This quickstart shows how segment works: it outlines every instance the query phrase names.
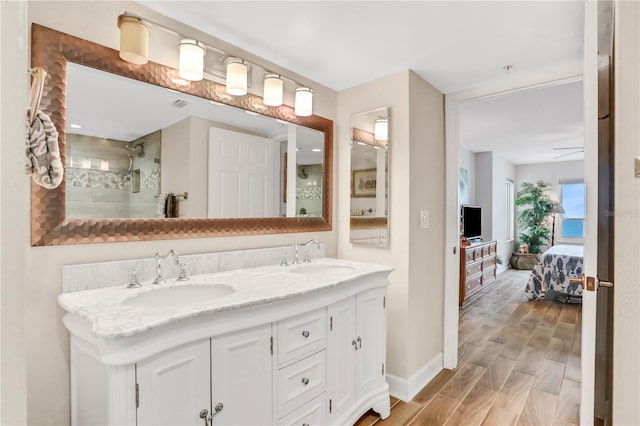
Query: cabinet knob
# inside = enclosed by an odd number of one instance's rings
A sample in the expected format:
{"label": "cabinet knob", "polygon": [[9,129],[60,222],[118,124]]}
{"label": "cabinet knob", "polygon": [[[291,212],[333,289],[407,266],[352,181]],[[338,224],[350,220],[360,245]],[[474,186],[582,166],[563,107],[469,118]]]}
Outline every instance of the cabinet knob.
{"label": "cabinet knob", "polygon": [[309,378],[304,377],[303,379],[302,377],[302,382],[304,385],[308,385],[309,383]]}
{"label": "cabinet knob", "polygon": [[302,336],[306,338],[308,338],[310,334],[311,333],[307,330],[303,330],[305,331],[302,331]]}

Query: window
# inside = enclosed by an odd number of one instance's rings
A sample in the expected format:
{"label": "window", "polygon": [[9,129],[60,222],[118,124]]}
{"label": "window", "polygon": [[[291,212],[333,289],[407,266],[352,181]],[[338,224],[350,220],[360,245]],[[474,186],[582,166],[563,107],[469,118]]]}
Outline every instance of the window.
{"label": "window", "polygon": [[515,224],[514,197],[514,184],[512,180],[507,180],[505,190],[506,188],[505,199],[505,240],[510,241],[514,240],[514,235],[515,231],[514,228]]}
{"label": "window", "polygon": [[578,182],[574,183],[565,183],[560,185],[560,190],[559,195],[560,199],[560,203],[565,211],[560,218],[560,238],[569,239],[580,239],[584,238],[585,208],[585,186],[583,182]]}

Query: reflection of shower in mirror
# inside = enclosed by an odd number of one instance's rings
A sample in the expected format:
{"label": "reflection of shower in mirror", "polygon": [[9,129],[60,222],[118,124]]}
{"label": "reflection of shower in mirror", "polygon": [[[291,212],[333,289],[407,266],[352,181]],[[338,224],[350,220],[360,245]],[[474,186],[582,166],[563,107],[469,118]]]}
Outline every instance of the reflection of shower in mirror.
{"label": "reflection of shower in mirror", "polygon": [[141,158],[145,156],[144,146],[144,142],[140,142],[132,145],[128,144],[125,145],[125,148],[135,153],[136,153],[137,156]]}

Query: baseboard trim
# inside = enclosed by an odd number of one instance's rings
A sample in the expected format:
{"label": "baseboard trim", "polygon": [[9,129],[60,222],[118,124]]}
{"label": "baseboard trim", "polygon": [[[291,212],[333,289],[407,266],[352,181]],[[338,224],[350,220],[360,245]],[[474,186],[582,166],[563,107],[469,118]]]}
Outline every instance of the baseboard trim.
{"label": "baseboard trim", "polygon": [[443,369],[443,352],[437,354],[434,358],[409,378],[405,379],[391,374],[386,374],[386,379],[389,385],[389,391],[390,395],[405,402],[412,400],[420,391],[425,386]]}

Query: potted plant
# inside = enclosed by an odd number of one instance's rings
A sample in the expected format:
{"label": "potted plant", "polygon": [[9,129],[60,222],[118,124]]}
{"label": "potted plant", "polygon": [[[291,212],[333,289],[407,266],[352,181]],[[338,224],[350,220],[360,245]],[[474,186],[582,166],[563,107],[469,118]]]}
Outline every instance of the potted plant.
{"label": "potted plant", "polygon": [[[534,183],[526,182],[522,184],[515,200],[515,206],[519,208],[519,211],[517,219],[521,229],[519,237],[522,242],[528,245],[531,261],[535,262],[536,254],[540,253],[542,246],[548,244],[551,236],[551,232],[548,226],[548,219],[551,213],[553,202],[547,194],[547,191],[552,188],[550,184],[541,180]],[[524,262],[526,267],[521,269],[529,269],[529,262]],[[535,264],[530,264],[531,268]],[[519,261],[516,263],[523,263]]]}

